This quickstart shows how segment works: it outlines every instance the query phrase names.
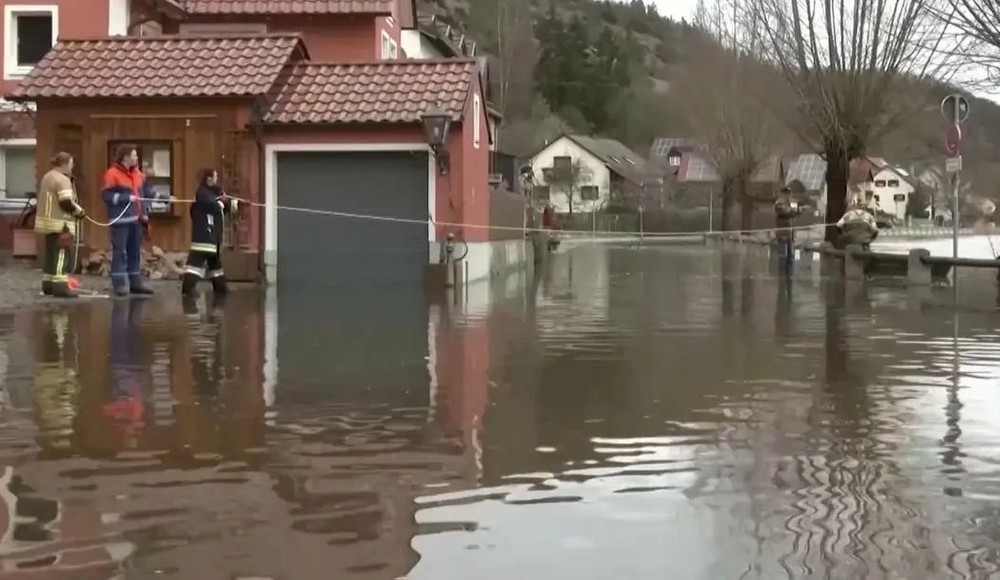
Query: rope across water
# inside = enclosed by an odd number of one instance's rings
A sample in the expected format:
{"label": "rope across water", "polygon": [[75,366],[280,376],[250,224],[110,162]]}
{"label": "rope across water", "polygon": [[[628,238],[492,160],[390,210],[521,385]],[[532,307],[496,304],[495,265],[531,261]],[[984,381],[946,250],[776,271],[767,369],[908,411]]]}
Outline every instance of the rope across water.
{"label": "rope across water", "polygon": [[[317,215],[404,224],[504,231],[517,231],[526,233],[537,232],[545,232],[565,234],[580,234],[618,236],[625,234],[635,234],[639,232],[625,232],[606,230],[553,230],[545,228],[539,228],[446,222],[392,216],[364,214],[279,205],[274,205],[275,210],[296,212]],[[836,223],[820,223],[810,225],[749,229],[737,230],[743,233],[769,233],[779,231],[800,231],[825,228]],[[645,232],[641,235],[647,238],[681,238],[699,235],[707,235],[721,232],[710,230],[687,232]],[[110,227],[122,219],[128,208],[126,208],[118,216],[108,222],[100,222],[88,216],[84,217],[87,221],[99,227]],[[265,208],[266,204],[231,196],[240,203],[255,207]],[[191,204],[194,200],[170,199],[168,203],[179,204]],[[142,198],[141,201],[163,203],[168,200],[153,198]]]}

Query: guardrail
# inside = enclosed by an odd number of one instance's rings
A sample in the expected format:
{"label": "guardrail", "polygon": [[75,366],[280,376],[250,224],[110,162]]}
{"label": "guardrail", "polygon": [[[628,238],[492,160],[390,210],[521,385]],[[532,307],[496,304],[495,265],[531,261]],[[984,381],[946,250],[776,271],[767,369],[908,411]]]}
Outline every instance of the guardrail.
{"label": "guardrail", "polygon": [[[952,270],[959,267],[995,269],[1000,282],[1000,259],[985,259],[942,256],[932,256],[929,250],[922,248],[914,248],[903,254],[870,251],[856,245],[849,246],[845,249],[836,249],[829,241],[818,244],[796,244],[795,248],[800,256],[800,261],[811,262],[814,256],[826,256],[843,261],[843,273],[847,280],[860,280],[872,276],[900,276],[906,278],[908,285],[921,286],[947,281]],[[771,240],[757,237],[728,234],[722,234],[706,238],[741,243],[768,246],[774,244]]]}

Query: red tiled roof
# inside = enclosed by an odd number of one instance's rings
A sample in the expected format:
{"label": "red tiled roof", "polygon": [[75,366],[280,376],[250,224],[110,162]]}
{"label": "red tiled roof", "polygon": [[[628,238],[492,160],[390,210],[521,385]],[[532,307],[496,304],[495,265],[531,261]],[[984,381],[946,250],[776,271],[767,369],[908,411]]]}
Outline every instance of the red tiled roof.
{"label": "red tiled roof", "polygon": [[190,14],[206,15],[211,14],[245,15],[250,14],[282,15],[287,14],[391,14],[394,1],[390,0],[183,0],[182,4],[184,11]]}
{"label": "red tiled roof", "polygon": [[460,119],[475,73],[474,60],[409,60],[351,64],[301,64],[294,67],[272,96],[270,109],[264,122],[286,124],[375,123],[399,123],[418,122],[429,107],[439,104],[452,114],[455,120]]}
{"label": "red tiled roof", "polygon": [[266,94],[297,50],[304,55],[304,47],[297,35],[280,35],[229,36],[220,38],[175,36],[123,37],[88,40],[60,40],[10,96],[13,100],[30,100],[38,98],[157,97],[243,96]]}

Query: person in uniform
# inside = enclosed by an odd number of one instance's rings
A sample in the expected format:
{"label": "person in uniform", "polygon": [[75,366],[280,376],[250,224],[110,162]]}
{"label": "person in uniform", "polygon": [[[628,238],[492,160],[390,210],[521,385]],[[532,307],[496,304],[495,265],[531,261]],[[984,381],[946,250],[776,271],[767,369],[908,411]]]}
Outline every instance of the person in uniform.
{"label": "person in uniform", "polygon": [[110,228],[112,251],[111,275],[114,292],[118,297],[130,294],[149,295],[154,293],[145,285],[141,271],[141,250],[143,238],[149,236],[148,213],[148,201],[142,198],[148,194],[144,176],[138,166],[138,157],[136,145],[124,145],[117,149],[114,162],[105,172],[102,194],[111,224]]}
{"label": "person in uniform", "polygon": [[76,292],[69,286],[69,276],[76,263],[74,238],[77,234],[78,221],[85,216],[85,212],[79,204],[72,176],[74,160],[70,153],[60,152],[52,158],[50,170],[43,176],[39,185],[34,229],[43,239],[43,263],[42,290],[44,294],[64,298],[77,297]]}
{"label": "person in uniform", "polygon": [[838,239],[837,247],[843,249],[850,245],[859,245],[867,249],[878,234],[878,227],[874,218],[866,206],[864,199],[856,196],[852,200],[847,211],[836,224],[841,233]]}
{"label": "person in uniform", "polygon": [[793,243],[794,239],[794,231],[792,227],[792,220],[800,214],[799,208],[793,205],[791,198],[791,189],[786,187],[781,190],[774,204],[775,218],[775,240],[778,250],[778,254],[786,268],[792,264],[794,257]]}
{"label": "person in uniform", "polygon": [[204,169],[199,172],[199,185],[190,209],[192,225],[191,234],[191,244],[182,280],[182,294],[186,296],[193,294],[199,282],[207,277],[212,281],[214,293],[221,295],[227,293],[227,286],[221,259],[225,215],[236,209],[236,200],[229,199],[222,190],[218,182],[218,173],[213,169]]}

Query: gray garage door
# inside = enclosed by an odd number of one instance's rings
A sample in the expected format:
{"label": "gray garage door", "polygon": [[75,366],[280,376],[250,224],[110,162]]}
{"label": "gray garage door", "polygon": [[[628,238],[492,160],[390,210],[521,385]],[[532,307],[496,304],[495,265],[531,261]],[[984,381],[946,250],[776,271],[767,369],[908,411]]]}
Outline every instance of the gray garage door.
{"label": "gray garage door", "polygon": [[[278,321],[279,399],[288,404],[362,403],[397,408],[425,407],[429,402],[427,306],[421,281],[428,254],[427,226],[325,216],[278,210]],[[428,161],[426,154],[402,152],[342,153],[294,153],[280,153],[277,160],[277,197],[279,205],[362,214],[387,215],[426,221],[428,215],[427,199]]]}
{"label": "gray garage door", "polygon": [[[406,286],[415,289],[422,285],[423,270],[428,256],[427,225],[410,224],[318,215],[278,209],[278,289],[341,286],[345,287]],[[277,205],[369,215],[379,215],[428,220],[428,159],[426,153],[408,152],[296,152],[277,154]]]}

